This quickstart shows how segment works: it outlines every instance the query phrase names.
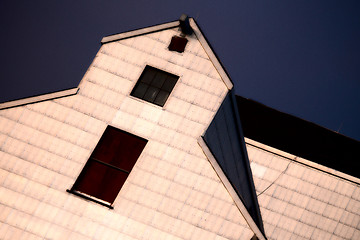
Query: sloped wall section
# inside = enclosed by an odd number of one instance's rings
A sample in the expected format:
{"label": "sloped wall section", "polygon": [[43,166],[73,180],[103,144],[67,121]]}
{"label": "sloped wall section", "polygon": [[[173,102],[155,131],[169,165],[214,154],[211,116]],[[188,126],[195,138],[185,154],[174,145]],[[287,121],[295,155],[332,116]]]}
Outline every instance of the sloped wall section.
{"label": "sloped wall section", "polygon": [[264,233],[264,230],[258,203],[255,193],[255,189],[249,164],[249,161],[247,156],[242,133],[240,126],[235,99],[233,91],[230,91],[226,97],[204,135],[204,139],[209,148],[216,159],[218,163],[240,197],[251,216],[262,232]]}
{"label": "sloped wall section", "polygon": [[246,143],[247,151],[251,165],[254,180],[266,233],[269,240],[276,239],[297,239],[301,240],[316,239],[330,239],[334,240],[353,239],[360,239],[360,231],[359,227],[360,221],[360,184],[339,177],[323,170],[317,169],[304,163],[309,161],[247,138]]}

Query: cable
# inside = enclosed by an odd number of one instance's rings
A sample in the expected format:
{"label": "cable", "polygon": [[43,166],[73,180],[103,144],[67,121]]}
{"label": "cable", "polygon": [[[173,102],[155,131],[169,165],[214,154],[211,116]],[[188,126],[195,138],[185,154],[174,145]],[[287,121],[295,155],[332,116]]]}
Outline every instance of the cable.
{"label": "cable", "polygon": [[[283,171],[284,172],[281,172],[277,178],[267,187],[261,192],[256,196],[258,197],[262,194],[274,184],[287,170],[288,169],[290,164],[292,161],[292,160],[290,160],[287,166]],[[296,160],[296,156],[295,158],[293,160]]]}

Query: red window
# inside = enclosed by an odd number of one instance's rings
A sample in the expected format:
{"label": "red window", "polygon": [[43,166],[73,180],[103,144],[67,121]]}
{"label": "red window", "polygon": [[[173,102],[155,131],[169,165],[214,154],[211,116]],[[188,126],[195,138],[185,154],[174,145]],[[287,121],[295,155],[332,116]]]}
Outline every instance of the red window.
{"label": "red window", "polygon": [[144,139],[123,131],[110,126],[108,126],[96,147],[72,188],[72,189],[68,191],[73,193],[102,204],[111,207],[111,206],[132,169],[144,148],[147,142],[148,141]]}

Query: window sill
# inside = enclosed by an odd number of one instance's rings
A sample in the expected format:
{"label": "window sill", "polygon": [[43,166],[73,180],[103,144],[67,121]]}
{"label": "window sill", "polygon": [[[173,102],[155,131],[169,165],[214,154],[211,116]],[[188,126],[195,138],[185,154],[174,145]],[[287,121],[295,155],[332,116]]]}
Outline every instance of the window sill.
{"label": "window sill", "polygon": [[110,208],[108,209],[112,209],[114,208],[111,204],[96,198],[90,196],[77,191],[71,189],[67,189],[66,192],[73,194],[77,196],[85,199],[91,201],[95,202],[101,205]]}

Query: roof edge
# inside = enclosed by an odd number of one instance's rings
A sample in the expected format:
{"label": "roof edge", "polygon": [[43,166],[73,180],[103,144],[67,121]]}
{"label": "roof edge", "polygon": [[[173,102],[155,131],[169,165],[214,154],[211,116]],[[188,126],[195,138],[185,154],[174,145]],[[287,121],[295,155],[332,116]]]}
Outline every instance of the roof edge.
{"label": "roof edge", "polygon": [[245,143],[255,147],[274,154],[280,156],[307,166],[314,169],[324,172],[333,176],[341,178],[341,179],[349,181],[356,184],[360,185],[360,179],[334,169],[325,166],[311,161],[297,156],[283,151],[269,146],[251,139],[244,137],[245,141]]}
{"label": "roof edge", "polygon": [[359,140],[353,138],[336,131],[328,128],[319,124],[303,118],[293,114],[276,109],[258,101],[247,97],[245,97],[238,95],[235,94],[236,99],[238,98],[242,98],[247,100],[248,101],[259,105],[265,108],[275,111],[280,114],[286,115],[286,116],[295,118],[305,122],[311,125],[322,129],[328,131],[346,138],[352,141],[360,142]]}
{"label": "roof edge", "polygon": [[31,97],[9,101],[8,102],[0,103],[0,110],[11,108],[28,104],[30,104],[45,101],[53,99],[58,98],[69,96],[77,94],[77,93],[79,89],[78,87],[74,88],[73,88],[54,92],[35,96]]}
{"label": "roof edge", "polygon": [[228,89],[230,90],[233,88],[233,84],[228,74],[219,59],[215,53],[215,52],[207,40],[205,36],[202,32],[200,28],[193,18],[190,18],[190,24],[193,29],[194,33],[198,39],[215,68]]}
{"label": "roof edge", "polygon": [[[242,141],[240,141],[241,146],[244,159],[246,159],[245,163],[247,166],[247,171],[249,178],[249,183],[251,184],[251,188],[253,196],[254,202],[258,210],[258,217],[263,225],[262,215],[261,217],[260,207],[257,196],[255,185],[251,168],[249,159],[245,142],[244,137],[244,135],[242,127],[239,113],[236,99],[235,92],[233,89],[231,92],[230,90],[231,104],[235,116],[235,120],[237,128],[238,134]],[[262,224],[263,231],[264,233],[264,227]]]}
{"label": "roof edge", "polygon": [[178,21],[174,21],[166,23],[148,27],[137,29],[138,30],[129,31],[117,34],[107,36],[102,38],[101,43],[101,44],[105,44],[110,42],[117,41],[123,39],[132,37],[145,34],[154,32],[171,28],[174,28],[180,26],[180,22],[177,20]]}
{"label": "roof edge", "polygon": [[238,195],[235,190],[218,163],[208,147],[203,137],[199,137],[198,139],[198,143],[207,158],[218,176],[239,210],[248,224],[248,225],[253,232],[258,238],[262,240],[266,240],[267,239],[255,222],[246,208],[244,204]]}
{"label": "roof edge", "polygon": [[[189,18],[191,28],[192,28],[195,35],[198,39],[206,53],[216,69],[227,88],[230,90],[233,88],[233,84],[228,74],[211,46],[202,32],[200,28],[193,18]],[[104,37],[101,41],[101,44],[104,44],[124,39],[137,36],[155,32],[172,28],[180,27],[180,21],[179,20],[161,24],[152,26],[138,29],[108,36]]]}

